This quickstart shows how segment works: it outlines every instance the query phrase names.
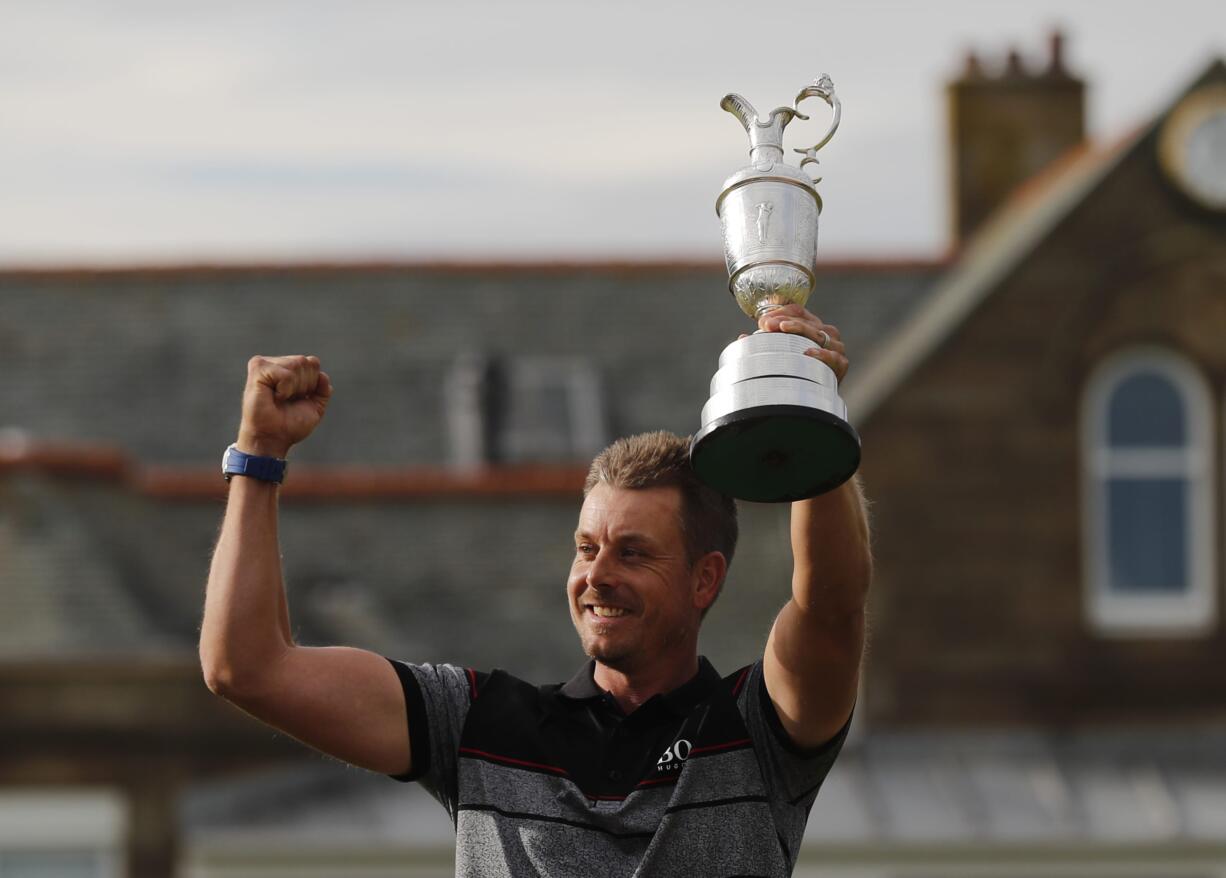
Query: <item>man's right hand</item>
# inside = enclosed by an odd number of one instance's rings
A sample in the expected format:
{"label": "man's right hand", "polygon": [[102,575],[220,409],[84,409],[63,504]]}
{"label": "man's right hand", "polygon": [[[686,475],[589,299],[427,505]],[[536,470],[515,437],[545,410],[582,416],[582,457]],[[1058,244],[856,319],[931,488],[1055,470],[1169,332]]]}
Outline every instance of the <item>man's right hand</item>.
{"label": "man's right hand", "polygon": [[322,419],[332,392],[332,384],[327,374],[321,371],[318,358],[313,356],[286,356],[274,357],[254,356],[248,363],[248,376],[243,398],[242,417],[237,443],[238,449],[246,453],[285,458],[290,448],[310,435]]}

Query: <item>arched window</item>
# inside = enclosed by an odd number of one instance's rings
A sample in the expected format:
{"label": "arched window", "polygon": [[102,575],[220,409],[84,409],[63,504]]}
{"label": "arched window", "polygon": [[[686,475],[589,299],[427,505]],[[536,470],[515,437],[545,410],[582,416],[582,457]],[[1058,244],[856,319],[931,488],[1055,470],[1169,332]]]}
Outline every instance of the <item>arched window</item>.
{"label": "arched window", "polygon": [[1087,386],[1082,411],[1083,485],[1087,615],[1094,627],[1103,633],[1164,635],[1203,633],[1214,621],[1216,615],[1211,397],[1205,381],[1187,361],[1159,348],[1138,348],[1121,352],[1099,366]]}

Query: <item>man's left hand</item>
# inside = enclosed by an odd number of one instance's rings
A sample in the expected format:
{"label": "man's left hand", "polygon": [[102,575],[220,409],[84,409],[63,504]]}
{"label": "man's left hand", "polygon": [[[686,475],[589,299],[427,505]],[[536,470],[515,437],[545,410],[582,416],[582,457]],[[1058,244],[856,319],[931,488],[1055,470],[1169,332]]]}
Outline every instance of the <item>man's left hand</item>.
{"label": "man's left hand", "polygon": [[829,366],[835,373],[837,380],[841,383],[848,369],[849,364],[838,328],[831,324],[823,323],[819,317],[797,304],[789,304],[767,312],[757,322],[761,330],[771,332],[783,332],[801,335],[813,341],[817,346],[806,351],[806,355],[812,356]]}

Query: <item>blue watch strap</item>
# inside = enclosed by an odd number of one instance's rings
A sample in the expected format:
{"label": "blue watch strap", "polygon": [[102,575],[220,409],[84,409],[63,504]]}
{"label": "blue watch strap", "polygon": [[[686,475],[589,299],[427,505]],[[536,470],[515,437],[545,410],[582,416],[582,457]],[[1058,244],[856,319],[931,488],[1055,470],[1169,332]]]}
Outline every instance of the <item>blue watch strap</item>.
{"label": "blue watch strap", "polygon": [[251,455],[237,449],[234,444],[227,448],[223,457],[222,468],[223,475],[228,482],[236,474],[278,484],[283,483],[288,464],[286,460],[268,456]]}

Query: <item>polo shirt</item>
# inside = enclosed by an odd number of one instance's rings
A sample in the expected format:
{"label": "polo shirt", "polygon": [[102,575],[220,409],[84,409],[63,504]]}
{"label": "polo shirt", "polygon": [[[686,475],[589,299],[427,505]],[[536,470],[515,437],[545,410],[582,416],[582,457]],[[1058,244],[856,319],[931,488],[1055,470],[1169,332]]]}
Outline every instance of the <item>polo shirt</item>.
{"label": "polo shirt", "polygon": [[456,876],[582,876],[588,878],[639,876],[790,876],[811,806],[846,737],[847,725],[827,744],[806,752],[795,747],[785,733],[765,689],[761,660],[724,678],[702,657],[697,675],[677,689],[651,698],[627,716],[595,682],[591,660],[568,683],[535,686],[500,670],[484,673],[453,665],[392,662],[404,689],[412,749],[412,772],[394,779],[420,782],[447,810],[456,828]]}

